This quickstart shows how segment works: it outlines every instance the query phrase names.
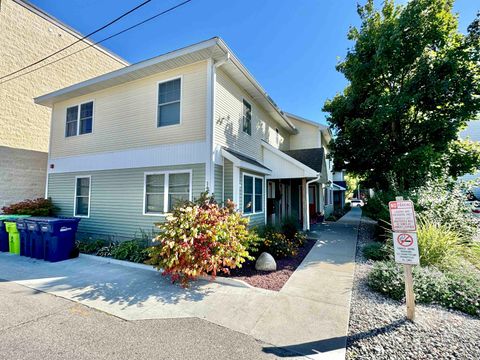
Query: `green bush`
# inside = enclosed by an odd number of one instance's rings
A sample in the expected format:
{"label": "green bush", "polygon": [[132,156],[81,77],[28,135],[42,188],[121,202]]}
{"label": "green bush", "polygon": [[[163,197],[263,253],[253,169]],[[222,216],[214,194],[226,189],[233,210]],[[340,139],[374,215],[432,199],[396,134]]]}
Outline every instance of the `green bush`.
{"label": "green bush", "polygon": [[362,214],[374,220],[386,223],[390,223],[390,218],[388,206],[388,201],[395,200],[395,196],[392,194],[384,192],[377,192],[368,201],[362,209]]}
{"label": "green bush", "polygon": [[115,246],[111,250],[111,255],[114,259],[123,260],[129,261],[137,263],[144,263],[148,258],[148,253],[149,251],[145,245],[145,242],[134,239],[135,240],[124,241]]}
{"label": "green bush", "polygon": [[465,244],[460,234],[453,230],[448,223],[443,224],[439,224],[426,219],[421,219],[419,222],[417,231],[420,260],[420,265],[425,266],[433,265],[444,268],[454,265],[456,261],[462,254],[462,248]]}
{"label": "green bush", "polygon": [[165,275],[169,275],[173,281],[179,280],[183,286],[187,286],[189,281],[199,276],[209,274],[215,276],[220,272],[229,273],[229,270],[238,267],[247,259],[252,259],[247,249],[255,240],[256,234],[248,230],[248,218],[243,217],[240,213],[234,210],[234,203],[228,202],[226,207],[221,207],[212,200],[206,197],[195,203],[186,203],[175,207],[165,223],[157,224],[160,232],[155,241],[156,245],[149,249],[150,259],[148,263],[153,265],[158,269],[163,269]]}
{"label": "green bush", "polygon": [[98,251],[102,248],[108,244],[105,240],[79,240],[81,241],[77,241],[77,247],[81,253],[88,254],[92,254],[96,255]]}
{"label": "green bush", "polygon": [[282,258],[296,256],[299,248],[305,244],[306,236],[297,230],[295,220],[295,228],[292,224],[283,225],[279,228],[269,225],[264,226],[259,229],[259,236],[264,240],[259,244],[257,253],[266,252],[270,253],[275,258]]}
{"label": "green bush", "polygon": [[51,216],[58,210],[53,204],[50,198],[49,199],[41,198],[31,200],[27,200],[6,206],[2,207],[3,213],[8,215],[13,214],[21,215],[42,216]]}
{"label": "green bush", "polygon": [[113,250],[114,250],[117,245],[118,247],[118,242],[111,242],[109,243],[98,250],[96,255],[98,256],[105,257],[112,257]]}
{"label": "green bush", "polygon": [[[431,303],[441,305],[451,309],[459,310],[472,315],[480,316],[480,276],[478,273],[463,269],[464,268],[454,269],[443,272],[434,267],[420,267],[416,266],[413,271],[414,283],[414,290],[417,302],[429,304]],[[395,300],[402,300],[404,297],[404,278],[402,266],[391,261],[387,262],[376,262],[372,270],[368,275],[367,282],[370,288]]]}
{"label": "green bush", "polygon": [[380,261],[387,260],[392,257],[391,256],[391,247],[387,246],[387,244],[385,243],[378,242],[374,242],[364,246],[362,249],[362,252],[365,258],[368,259],[376,261]]}

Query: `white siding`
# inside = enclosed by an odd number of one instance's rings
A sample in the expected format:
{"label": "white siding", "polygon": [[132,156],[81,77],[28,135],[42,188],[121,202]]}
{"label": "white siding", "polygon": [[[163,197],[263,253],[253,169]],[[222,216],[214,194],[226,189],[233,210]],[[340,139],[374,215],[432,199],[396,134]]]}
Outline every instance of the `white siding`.
{"label": "white siding", "polygon": [[298,134],[290,135],[290,150],[304,149],[317,148],[321,146],[321,142],[320,131],[318,127],[301,121],[296,120],[293,118],[289,118],[293,123],[298,130]]}

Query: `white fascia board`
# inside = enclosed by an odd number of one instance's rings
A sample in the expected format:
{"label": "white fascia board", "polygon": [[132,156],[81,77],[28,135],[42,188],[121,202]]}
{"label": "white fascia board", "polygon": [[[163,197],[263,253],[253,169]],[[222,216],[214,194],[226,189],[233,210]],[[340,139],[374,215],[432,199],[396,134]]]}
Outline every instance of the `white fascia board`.
{"label": "white fascia board", "polygon": [[266,175],[272,174],[271,173],[271,171],[265,168],[261,167],[255,165],[241,160],[236,157],[235,156],[224,149],[222,149],[221,152],[222,156],[232,162],[236,167],[245,169],[259,173]]}
{"label": "white fascia board", "polygon": [[211,47],[217,44],[217,38],[213,38],[208,40],[179,49],[153,58],[146,60],[137,63],[88,80],[81,82],[59,90],[34,98],[34,103],[50,107],[56,97],[67,94],[86,87],[110,80],[120,76],[125,75],[159,63],[179,57],[197,51]]}
{"label": "white fascia board", "polygon": [[262,141],[262,146],[272,152],[276,155],[289,162],[300,168],[304,171],[305,177],[316,177],[320,174],[319,173],[313,169],[312,169],[299,161],[286,154],[280,150],[267,143],[264,141]]}
{"label": "white fascia board", "polygon": [[[206,142],[189,142],[191,143],[171,144],[152,147],[130,149],[111,152],[107,152],[65,157],[49,158],[49,166],[48,173],[61,173],[105,170],[167,166],[205,163],[209,160],[208,151],[208,146]],[[52,163],[54,165],[53,169],[49,167]]]}

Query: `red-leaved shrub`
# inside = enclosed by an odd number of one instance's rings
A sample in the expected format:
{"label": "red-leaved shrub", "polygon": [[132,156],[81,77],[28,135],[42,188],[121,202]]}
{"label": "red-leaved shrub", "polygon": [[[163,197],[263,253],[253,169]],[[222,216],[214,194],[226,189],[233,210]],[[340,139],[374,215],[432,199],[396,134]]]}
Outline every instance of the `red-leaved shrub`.
{"label": "red-leaved shrub", "polygon": [[233,203],[228,203],[225,208],[208,199],[200,203],[188,203],[174,209],[165,223],[156,224],[161,232],[154,241],[158,244],[150,248],[149,254],[150,259],[147,263],[153,265],[159,270],[163,269],[165,275],[169,275],[173,282],[180,281],[183,286],[187,286],[189,281],[199,276],[208,274],[215,277],[218,272],[229,273],[229,270],[238,267],[247,259],[252,259],[247,250],[250,244],[255,242],[257,238],[255,233],[251,232],[247,229],[248,219],[242,217],[240,213],[235,211]]}
{"label": "red-leaved shrub", "polygon": [[9,215],[14,215],[12,214],[20,215],[43,216],[49,216],[53,215],[56,209],[51,200],[52,199],[39,198],[31,200],[25,200],[2,208],[3,213]]}

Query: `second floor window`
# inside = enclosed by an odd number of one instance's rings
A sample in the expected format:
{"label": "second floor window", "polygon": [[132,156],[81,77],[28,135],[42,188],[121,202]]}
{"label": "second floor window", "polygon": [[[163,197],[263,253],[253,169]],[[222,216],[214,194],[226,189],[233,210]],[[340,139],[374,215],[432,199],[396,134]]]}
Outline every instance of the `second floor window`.
{"label": "second floor window", "polygon": [[66,121],[66,125],[65,136],[68,137],[91,133],[93,126],[93,101],[85,103],[67,108]]}
{"label": "second floor window", "polygon": [[181,78],[176,79],[160,83],[158,90],[158,103],[157,126],[159,127],[180,124],[181,100]]}
{"label": "second floor window", "polygon": [[251,135],[251,106],[247,101],[243,100],[243,132],[248,133],[246,134]]}

